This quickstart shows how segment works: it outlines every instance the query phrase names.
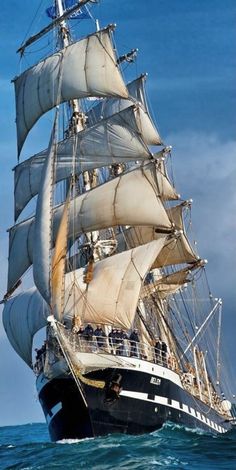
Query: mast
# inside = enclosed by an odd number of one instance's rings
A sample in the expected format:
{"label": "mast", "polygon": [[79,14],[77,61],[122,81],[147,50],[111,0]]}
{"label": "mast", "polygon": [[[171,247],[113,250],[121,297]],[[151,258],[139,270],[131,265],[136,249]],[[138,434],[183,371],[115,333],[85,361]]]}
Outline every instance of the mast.
{"label": "mast", "polygon": [[40,32],[33,36],[28,39],[17,51],[17,53],[23,54],[26,48],[27,47],[42,37],[63,21],[69,17],[74,13],[79,10],[82,6],[89,2],[94,2],[97,0],[80,0],[78,3],[69,9],[64,13],[60,16],[58,17],[42,30]]}
{"label": "mast", "polygon": [[[84,116],[80,109],[78,100],[72,99],[68,104],[71,111],[71,121],[69,125],[69,133],[75,133],[79,131],[84,129],[85,125],[85,121]],[[66,21],[67,16],[63,15],[65,11],[63,5],[62,0],[56,0],[56,4],[58,13],[61,20],[59,23],[59,34],[61,43],[61,47],[64,49],[66,47],[70,44],[70,36]]]}

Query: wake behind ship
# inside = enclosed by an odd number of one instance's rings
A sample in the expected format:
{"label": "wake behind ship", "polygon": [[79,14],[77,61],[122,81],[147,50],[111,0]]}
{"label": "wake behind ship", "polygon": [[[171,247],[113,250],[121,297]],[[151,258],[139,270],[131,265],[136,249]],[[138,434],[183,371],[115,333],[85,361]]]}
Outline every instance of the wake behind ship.
{"label": "wake behind ship", "polygon": [[[145,86],[148,75],[142,74],[127,83],[123,72],[136,60],[137,48],[118,56],[114,38],[115,24],[102,28],[93,15],[98,0],[57,0],[46,10],[51,22],[38,33],[26,40],[19,49],[22,59],[34,43],[52,36],[55,51],[31,66],[13,80],[15,85],[18,163],[14,169],[15,181],[14,195],[15,223],[9,230],[9,252],[8,291],[4,298],[3,322],[9,341],[17,353],[35,373],[38,395],[53,441],[69,438],[81,438],[117,433],[141,434],[157,430],[167,421],[203,429],[213,433],[225,433],[235,424],[230,402],[224,394],[224,382],[221,378],[221,319],[222,301],[210,293],[205,268],[206,260],[200,258],[193,248],[189,233],[192,200],[182,200],[168,174],[171,163],[171,146],[165,145],[149,112]],[[20,154],[27,136],[38,120],[50,110],[53,122],[50,141],[47,148],[20,162]],[[81,39],[76,36],[72,22],[87,18],[92,22],[93,32]],[[45,343],[32,354],[34,336],[44,327]],[[32,287],[19,292],[22,279],[30,267],[32,271]],[[33,198],[37,200],[35,215],[26,217],[28,205]]]}

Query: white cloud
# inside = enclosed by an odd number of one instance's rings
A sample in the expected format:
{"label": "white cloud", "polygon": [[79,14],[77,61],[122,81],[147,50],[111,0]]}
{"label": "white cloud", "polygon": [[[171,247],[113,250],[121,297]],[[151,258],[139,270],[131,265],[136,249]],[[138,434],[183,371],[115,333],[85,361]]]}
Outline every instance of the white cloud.
{"label": "white cloud", "polygon": [[223,142],[215,135],[191,132],[187,134],[181,133],[170,135],[166,141],[173,145],[173,164],[177,188],[184,199],[194,198],[192,212],[193,220],[193,227],[198,243],[198,250],[202,258],[208,258],[209,265],[207,270],[214,289],[219,290],[219,296],[227,297],[228,295],[232,296],[236,279],[235,263],[236,259],[236,220],[235,216],[236,210],[236,194],[235,190],[236,176],[236,141]]}

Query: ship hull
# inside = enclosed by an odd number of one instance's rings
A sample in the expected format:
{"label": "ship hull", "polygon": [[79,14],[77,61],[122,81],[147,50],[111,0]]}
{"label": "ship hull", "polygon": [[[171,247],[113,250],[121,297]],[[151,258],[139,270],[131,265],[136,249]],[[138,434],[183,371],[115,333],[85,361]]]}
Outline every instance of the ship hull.
{"label": "ship hull", "polygon": [[[39,399],[47,421],[51,440],[56,441],[64,439],[81,439],[87,437],[101,436],[114,433],[141,434],[156,431],[167,421],[193,428],[197,428],[214,433],[224,433],[230,429],[230,425],[222,415],[182,388],[178,375],[163,367],[152,367],[149,372],[146,367],[142,367],[143,361],[139,361],[139,370],[133,370],[122,368],[107,368],[86,375],[93,385],[81,383],[80,390],[71,375],[64,374],[49,380],[42,373],[37,380],[37,386]],[[102,382],[106,385],[102,388],[98,385]]]}

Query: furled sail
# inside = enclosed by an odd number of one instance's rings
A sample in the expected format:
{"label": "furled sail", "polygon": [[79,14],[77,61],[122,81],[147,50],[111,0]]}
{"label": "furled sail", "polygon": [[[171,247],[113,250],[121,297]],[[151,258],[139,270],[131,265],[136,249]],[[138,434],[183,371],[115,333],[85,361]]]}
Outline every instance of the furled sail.
{"label": "furled sail", "polygon": [[92,96],[102,97],[113,96],[127,98],[128,96],[127,90],[119,71],[110,37],[110,31],[114,27],[110,26],[107,28],[99,31],[79,41],[72,44],[42,61],[36,65],[27,70],[14,80],[15,85],[16,103],[16,114],[18,149],[19,154],[29,131],[40,117],[55,106],[66,101]]}
{"label": "furled sail", "polygon": [[56,136],[58,117],[58,111],[57,109],[47,155],[42,170],[39,196],[37,202],[35,223],[34,238],[35,248],[33,255],[33,275],[35,284],[41,294],[48,304],[50,305],[51,295],[50,276],[51,270],[51,258],[50,254],[51,246],[52,207],[53,201],[53,181],[54,165],[56,146]]}
{"label": "furled sail", "polygon": [[123,110],[133,104],[133,102],[140,104],[136,109],[137,118],[139,129],[145,142],[149,145],[158,145],[162,144],[161,138],[153,123],[148,110],[144,86],[145,77],[147,76],[143,75],[127,85],[127,88],[129,93],[130,99],[115,98],[102,100],[87,113],[88,123],[90,126],[96,124],[100,120],[108,117]]}
{"label": "furled sail", "polygon": [[71,295],[71,288],[67,287],[65,298],[65,306],[64,318],[73,318],[74,314],[79,315],[83,323],[95,323],[108,324],[127,329],[131,327],[135,315],[141,287],[144,279],[155,258],[156,258],[163,245],[165,238],[162,239],[105,259],[94,264],[93,280],[87,286],[83,281],[84,269],[80,269],[75,272],[67,274],[67,285],[70,285],[69,278],[75,291],[75,295]]}
{"label": "furled sail", "polygon": [[[176,194],[169,181],[158,170],[154,161],[122,174],[118,177],[75,198],[70,207],[68,236],[76,236],[82,233],[106,228],[118,225],[140,225],[155,226],[164,231],[171,231],[172,225],[162,203],[161,198],[171,197],[176,198]],[[32,255],[34,248],[34,216],[10,228],[9,255],[8,288],[9,290],[32,263]],[[54,208],[53,237],[54,242],[62,214],[64,204]]]}
{"label": "furled sail", "polygon": [[[75,159],[75,167],[76,174],[89,170],[113,164],[135,160],[143,160],[149,158],[151,154],[140,136],[133,105],[123,111],[101,121],[94,126],[64,140],[58,143],[57,149],[56,166],[54,181],[57,182],[70,176],[72,172],[72,164]],[[15,174],[15,221],[22,210],[32,197],[38,193],[40,184],[43,165],[46,157],[47,151],[45,150],[16,166],[14,170]]]}
{"label": "furled sail", "polygon": [[32,343],[35,333],[47,325],[47,317],[49,313],[47,305],[35,287],[34,287],[18,295],[7,301],[3,310],[3,324],[8,338],[12,346],[19,356],[27,363],[29,367],[32,367]]}

